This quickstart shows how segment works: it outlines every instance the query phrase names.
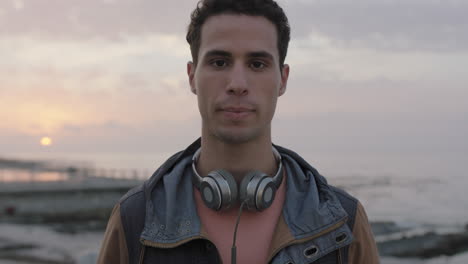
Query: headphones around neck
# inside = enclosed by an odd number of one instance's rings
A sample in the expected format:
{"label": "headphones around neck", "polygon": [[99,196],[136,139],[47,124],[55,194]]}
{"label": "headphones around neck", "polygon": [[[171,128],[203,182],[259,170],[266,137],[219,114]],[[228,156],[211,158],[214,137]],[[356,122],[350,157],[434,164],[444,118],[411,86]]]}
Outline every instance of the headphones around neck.
{"label": "headphones around neck", "polygon": [[200,192],[203,200],[206,206],[216,211],[227,210],[237,203],[246,201],[247,209],[251,211],[261,211],[271,206],[274,200],[276,191],[279,187],[282,181],[282,165],[281,156],[277,150],[273,146],[273,153],[278,163],[278,170],[273,178],[264,173],[259,171],[252,171],[247,173],[244,177],[239,187],[231,174],[227,171],[222,169],[209,172],[207,176],[201,178],[196,169],[196,164],[201,152],[201,148],[198,149],[193,156],[192,161],[193,177],[195,186]]}

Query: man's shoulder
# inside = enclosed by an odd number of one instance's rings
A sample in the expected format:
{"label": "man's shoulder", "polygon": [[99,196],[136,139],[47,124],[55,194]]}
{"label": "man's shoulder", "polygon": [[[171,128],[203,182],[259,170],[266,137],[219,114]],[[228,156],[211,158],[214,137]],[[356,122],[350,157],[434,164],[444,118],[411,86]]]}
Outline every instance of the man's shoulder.
{"label": "man's shoulder", "polygon": [[333,185],[329,185],[329,186],[331,190],[337,197],[340,201],[341,203],[345,202],[346,203],[358,203],[358,199],[353,196],[343,189],[339,187],[337,187]]}
{"label": "man's shoulder", "polygon": [[118,202],[119,206],[120,206],[121,214],[128,213],[131,211],[140,210],[144,210],[145,206],[145,200],[144,189],[145,183],[143,183],[131,189],[123,196],[122,196]]}
{"label": "man's shoulder", "polygon": [[290,149],[280,146],[274,145],[280,152],[281,154],[285,154],[294,160],[294,162],[298,164],[300,168],[307,172],[315,177],[317,183],[323,186],[327,186],[331,193],[335,195],[340,203],[347,213],[350,219],[354,219],[359,201],[353,196],[341,188],[332,185],[328,183],[327,179],[316,169],[311,165],[300,155],[294,151]]}
{"label": "man's shoulder", "polygon": [[118,202],[118,203],[123,211],[128,207],[134,207],[138,205],[145,204],[146,199],[145,196],[145,190],[149,189],[150,193],[152,188],[156,185],[164,174],[173,167],[175,163],[179,160],[183,154],[183,151],[179,151],[174,154],[167,159],[152,175],[152,176],[139,185],[131,189],[123,196],[122,196]]}
{"label": "man's shoulder", "polygon": [[340,202],[343,208],[346,212],[348,215],[348,226],[349,226],[351,230],[353,230],[357,211],[359,203],[359,200],[341,188],[331,185],[329,185],[330,190],[333,192]]}
{"label": "man's shoulder", "polygon": [[120,217],[123,229],[126,235],[126,239],[128,244],[132,244],[132,241],[138,241],[140,232],[142,232],[144,225],[146,213],[146,207],[144,187],[144,183],[140,185],[135,187],[130,190],[119,200],[118,204],[120,211]]}

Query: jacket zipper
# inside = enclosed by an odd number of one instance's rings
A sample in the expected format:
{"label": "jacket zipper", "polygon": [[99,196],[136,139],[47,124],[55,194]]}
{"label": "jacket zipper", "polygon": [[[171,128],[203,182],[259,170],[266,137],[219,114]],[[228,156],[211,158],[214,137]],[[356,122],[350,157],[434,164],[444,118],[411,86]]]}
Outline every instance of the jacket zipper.
{"label": "jacket zipper", "polygon": [[338,263],[341,264],[342,264],[341,247],[340,249],[339,247],[338,252]]}
{"label": "jacket zipper", "polygon": [[280,251],[286,247],[296,244],[298,244],[306,242],[314,239],[330,232],[340,227],[345,224],[348,219],[347,217],[332,226],[320,232],[313,236],[297,240],[294,240],[290,241],[279,247],[269,256],[267,264],[268,263],[270,263],[273,257]]}
{"label": "jacket zipper", "polygon": [[144,245],[141,250],[140,253],[139,264],[143,264],[144,257],[146,249],[146,246]]}

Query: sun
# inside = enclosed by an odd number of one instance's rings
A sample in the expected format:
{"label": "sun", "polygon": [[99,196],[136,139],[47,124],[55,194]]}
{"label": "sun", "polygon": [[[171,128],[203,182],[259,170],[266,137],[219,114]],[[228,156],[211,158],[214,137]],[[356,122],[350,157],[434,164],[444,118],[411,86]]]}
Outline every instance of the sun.
{"label": "sun", "polygon": [[40,141],[40,144],[43,146],[50,146],[52,143],[52,141],[50,137],[42,137]]}

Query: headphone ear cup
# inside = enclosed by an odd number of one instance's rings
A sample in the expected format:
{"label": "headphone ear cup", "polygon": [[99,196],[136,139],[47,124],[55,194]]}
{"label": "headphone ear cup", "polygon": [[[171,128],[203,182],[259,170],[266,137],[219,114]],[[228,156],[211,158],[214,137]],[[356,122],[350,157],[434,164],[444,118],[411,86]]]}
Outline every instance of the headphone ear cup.
{"label": "headphone ear cup", "polygon": [[240,200],[241,202],[247,199],[246,205],[248,210],[255,211],[262,211],[270,207],[274,200],[276,191],[276,187],[274,183],[273,184],[273,179],[266,174],[258,171],[254,171],[248,173],[244,178],[241,183],[239,193],[240,191]]}
{"label": "headphone ear cup", "polygon": [[200,189],[203,199],[206,205],[210,208],[217,211],[227,209],[234,205],[237,201],[238,192],[237,185],[232,175],[228,172],[224,170],[217,170],[209,173],[208,176],[203,178],[203,182]]}
{"label": "headphone ear cup", "polygon": [[217,183],[216,178],[209,175],[205,177],[204,176],[200,184],[199,190],[202,198],[206,206],[211,209],[214,210],[218,211],[221,207],[222,203],[222,200],[221,191]]}
{"label": "headphone ear cup", "polygon": [[256,173],[255,171],[250,171],[252,172],[247,173],[242,180],[240,185],[239,188],[239,202],[241,202],[241,203],[248,198],[247,195],[247,186],[250,182],[253,177],[254,177]]}
{"label": "headphone ear cup", "polygon": [[230,196],[229,203],[229,207],[237,203],[238,201],[238,187],[237,183],[232,175],[232,174],[225,170],[221,169],[222,170],[218,170],[218,171],[226,181],[229,187],[229,198]]}
{"label": "headphone ear cup", "polygon": [[255,196],[256,201],[255,199],[256,208],[258,211],[262,211],[270,207],[274,200],[277,188],[273,181],[271,177],[263,177],[257,185],[257,188]]}
{"label": "headphone ear cup", "polygon": [[239,189],[240,197],[240,202],[247,200],[246,205],[247,205],[247,209],[251,211],[257,211],[256,200],[256,195],[258,184],[261,178],[263,177],[267,177],[267,175],[261,172],[257,171],[251,171],[245,175],[242,181]]}

